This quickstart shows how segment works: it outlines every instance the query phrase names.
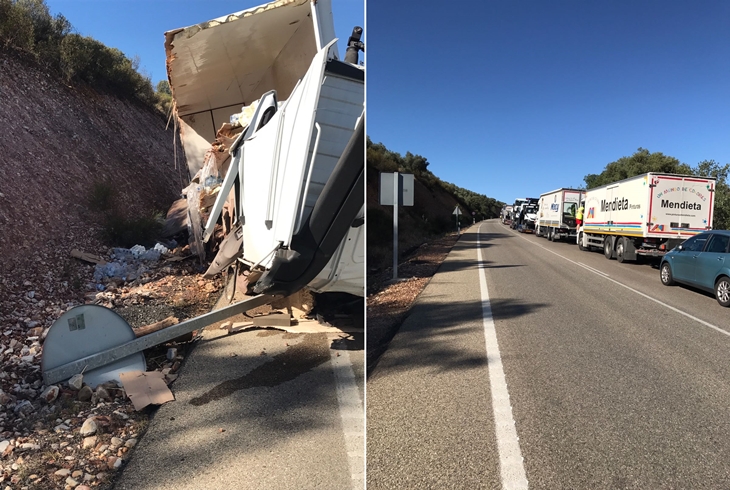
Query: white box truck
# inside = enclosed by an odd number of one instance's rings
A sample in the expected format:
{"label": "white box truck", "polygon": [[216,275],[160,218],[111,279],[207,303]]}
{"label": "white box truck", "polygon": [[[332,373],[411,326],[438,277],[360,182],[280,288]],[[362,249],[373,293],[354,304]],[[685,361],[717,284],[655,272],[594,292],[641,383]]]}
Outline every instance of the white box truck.
{"label": "white box truck", "polygon": [[583,200],[585,191],[566,188],[561,188],[550,192],[542,194],[540,197],[536,230],[536,235],[545,237],[552,241],[564,239],[568,240],[572,239],[575,240],[576,234],[576,215],[579,205]]}
{"label": "white box truck", "polygon": [[500,215],[500,220],[502,224],[506,224],[507,225],[511,224],[513,217],[512,215],[513,211],[513,206],[509,205],[504,205],[501,210]]}
{"label": "white box truck", "polygon": [[627,260],[636,260],[638,256],[660,257],[686,239],[711,228],[713,219],[715,178],[656,173],[647,173],[586,191],[584,221],[583,225],[578,231],[577,242],[581,250],[600,247],[608,259],[615,258],[620,262]]}

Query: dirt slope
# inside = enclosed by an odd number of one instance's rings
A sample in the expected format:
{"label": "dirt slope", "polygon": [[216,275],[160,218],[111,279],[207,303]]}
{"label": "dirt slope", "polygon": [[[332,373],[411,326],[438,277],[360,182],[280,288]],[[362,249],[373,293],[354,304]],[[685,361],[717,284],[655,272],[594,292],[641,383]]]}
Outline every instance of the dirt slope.
{"label": "dirt slope", "polygon": [[[456,231],[456,223],[453,214],[454,208],[458,205],[462,213],[470,214],[471,210],[438,185],[427,186],[416,177],[414,184],[414,205],[410,207],[402,207],[399,216],[399,257],[405,258],[415,251],[417,247],[448,232]],[[379,171],[369,164],[367,170],[367,188],[366,203],[368,215],[367,260],[369,273],[379,272],[392,265],[392,221],[393,213],[392,206],[380,206],[379,201]]]}
{"label": "dirt slope", "polygon": [[61,289],[69,271],[68,253],[75,247],[95,253],[101,246],[98,236],[99,215],[89,203],[89,196],[104,183],[117,189],[117,203],[131,216],[156,209],[166,211],[171,202],[177,198],[187,179],[179,149],[177,170],[174,160],[173,130],[165,130],[166,121],[159,114],[108,95],[102,95],[87,89],[66,86],[58,78],[6,54],[0,53],[0,199],[0,293],[18,281],[35,281],[40,274],[48,286]]}

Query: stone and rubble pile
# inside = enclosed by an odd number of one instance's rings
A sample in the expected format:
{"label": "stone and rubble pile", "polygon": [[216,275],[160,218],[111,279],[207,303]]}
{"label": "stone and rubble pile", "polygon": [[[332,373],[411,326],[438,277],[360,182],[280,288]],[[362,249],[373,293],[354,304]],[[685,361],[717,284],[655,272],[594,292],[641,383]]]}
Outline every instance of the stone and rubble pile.
{"label": "stone and rubble pile", "polygon": [[[189,257],[188,247],[164,248],[105,249],[101,255],[103,264],[89,264],[67,257],[78,270],[76,277],[68,278],[83,287],[74,295],[70,284],[54,284],[54,272],[27,277],[0,276],[0,286],[4,294],[0,298],[0,489],[61,489],[110,488],[116,471],[122,468],[132,449],[146,429],[151,410],[135,411],[121,384],[111,381],[93,389],[84,383],[83,375],[78,375],[65,382],[49,386],[43,384],[41,363],[44,340],[52,323],[66,311],[81,303],[97,304],[114,309],[135,328],[151,324],[173,314],[181,320],[209,311],[221,287],[220,279],[203,279],[200,263]],[[186,345],[160,346],[146,353],[148,369],[160,370],[168,383],[174,380],[186,352]]]}

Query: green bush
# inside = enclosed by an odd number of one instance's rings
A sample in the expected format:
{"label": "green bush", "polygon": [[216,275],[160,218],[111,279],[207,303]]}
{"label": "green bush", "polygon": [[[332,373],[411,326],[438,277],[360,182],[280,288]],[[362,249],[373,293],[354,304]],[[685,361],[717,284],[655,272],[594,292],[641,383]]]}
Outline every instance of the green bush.
{"label": "green bush", "polygon": [[162,231],[164,226],[164,215],[160,212],[151,213],[151,214],[134,218],[126,218],[116,212],[111,212],[106,215],[103,230],[103,237],[110,245],[128,248],[138,244],[147,247],[153,246],[157,240],[161,238]]}
{"label": "green bush", "polygon": [[0,0],[0,42],[3,48],[13,47],[22,51],[32,52],[34,45],[34,32],[32,19],[26,9],[19,5],[16,0]]}
{"label": "green bush", "polygon": [[126,99],[136,99],[151,107],[158,107],[161,96],[154,91],[150,78],[139,72],[139,62],[137,58],[129,59],[118,49],[108,47],[92,38],[73,33],[71,24],[63,15],[52,16],[44,0],[0,0],[0,48],[8,49],[13,48],[33,58],[47,68],[59,73],[69,82],[83,82],[98,90],[109,92]]}
{"label": "green bush", "polygon": [[160,212],[154,212],[134,218],[126,218],[117,205],[117,197],[118,193],[115,187],[106,180],[94,183],[87,197],[87,202],[90,210],[100,216],[102,225],[101,232],[101,238],[110,245],[128,248],[138,244],[146,246],[153,246],[161,237],[165,222],[164,213]]}
{"label": "green bush", "polygon": [[112,184],[108,182],[97,182],[93,184],[92,189],[88,198],[88,204],[92,211],[108,211],[112,210],[117,193],[116,190]]}

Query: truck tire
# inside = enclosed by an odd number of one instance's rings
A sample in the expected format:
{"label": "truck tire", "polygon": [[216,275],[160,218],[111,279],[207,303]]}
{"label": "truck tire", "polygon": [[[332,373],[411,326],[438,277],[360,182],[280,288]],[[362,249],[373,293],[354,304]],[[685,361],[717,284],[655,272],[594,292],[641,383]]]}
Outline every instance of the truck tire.
{"label": "truck tire", "polygon": [[548,239],[550,242],[554,242],[555,240],[555,233],[553,228],[549,228],[548,235]]}
{"label": "truck tire", "polygon": [[613,241],[610,236],[606,236],[604,240],[603,250],[604,252],[604,256],[609,260],[613,258]]}
{"label": "truck tire", "polygon": [[579,232],[577,241],[579,250],[584,251],[588,250],[583,244],[583,232]]}
{"label": "truck tire", "polygon": [[617,243],[615,252],[616,258],[619,263],[624,263],[626,259],[625,258],[625,254],[626,246],[624,237],[620,237]]}

